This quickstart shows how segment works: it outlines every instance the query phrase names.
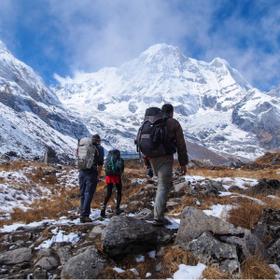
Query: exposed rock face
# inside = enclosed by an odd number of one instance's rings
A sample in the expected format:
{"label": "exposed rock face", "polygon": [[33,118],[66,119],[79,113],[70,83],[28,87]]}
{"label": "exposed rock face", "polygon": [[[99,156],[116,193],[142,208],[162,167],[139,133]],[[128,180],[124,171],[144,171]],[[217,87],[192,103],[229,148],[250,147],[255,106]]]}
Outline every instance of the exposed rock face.
{"label": "exposed rock face", "polygon": [[0,130],[0,154],[4,154],[10,152],[16,152],[19,157],[30,158],[43,155],[44,146],[48,145],[59,151],[60,154],[71,154],[75,144],[75,139],[86,135],[89,133],[85,125],[71,113],[65,109],[53,91],[48,88],[37,74],[28,66],[14,57],[0,41],[0,121],[1,125]]}
{"label": "exposed rock face", "polygon": [[197,238],[190,242],[187,247],[189,251],[191,251],[198,259],[204,263],[209,265],[214,264],[218,265],[223,271],[228,272],[232,275],[239,274],[240,272],[240,266],[236,249],[234,245],[227,244],[220,241],[214,238],[212,234],[208,232],[205,232]]}
{"label": "exposed rock face", "polygon": [[256,90],[252,90],[245,98],[238,103],[233,111],[232,116],[232,122],[241,128],[246,131],[255,133],[259,140],[261,145],[269,149],[278,148],[280,139],[280,111],[279,113],[280,105],[279,98],[269,96],[260,92]]}
{"label": "exposed rock face", "polygon": [[186,207],[183,211],[181,215],[181,221],[179,229],[177,235],[176,239],[176,243],[187,249],[187,244],[194,239],[199,237],[202,233],[207,232],[211,232],[215,235],[236,235],[236,236],[245,234],[243,229],[234,227],[233,225],[215,217],[207,215],[202,211],[193,207]]}
{"label": "exposed rock face", "polygon": [[98,253],[94,246],[90,247],[86,247],[88,248],[83,252],[69,259],[69,261],[64,265],[62,270],[61,275],[62,278],[73,279],[96,279],[103,270],[106,264],[106,260]]}
{"label": "exposed rock face", "polygon": [[20,248],[13,250],[5,252],[0,254],[0,264],[4,264],[11,265],[18,264],[26,262],[30,262],[32,258],[32,250],[29,248]]}

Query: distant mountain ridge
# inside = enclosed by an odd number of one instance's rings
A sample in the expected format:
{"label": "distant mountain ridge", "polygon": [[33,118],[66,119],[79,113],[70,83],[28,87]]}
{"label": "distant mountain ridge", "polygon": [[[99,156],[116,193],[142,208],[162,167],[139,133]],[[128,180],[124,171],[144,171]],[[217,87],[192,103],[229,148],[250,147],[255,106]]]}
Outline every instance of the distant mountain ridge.
{"label": "distant mountain ridge", "polygon": [[245,158],[258,156],[268,149],[279,147],[279,130],[280,119],[279,98],[274,94],[264,93],[254,88],[234,69],[224,59],[216,58],[209,63],[185,57],[177,47],[164,44],[158,44],[151,47],[134,59],[118,67],[104,68],[94,73],[79,73],[73,78],[57,77],[59,83],[56,88],[48,88],[34,70],[14,57],[0,40],[0,155],[13,152],[22,157],[32,158],[43,154],[46,147],[49,146],[56,150],[60,156],[73,157],[78,138],[93,133],[99,133],[104,140],[103,143],[106,149],[116,147],[128,153],[135,153],[134,138],[143,118],[145,108],[152,106],[159,106],[167,102],[173,104],[176,112],[175,117],[180,121],[189,142],[190,154],[195,158],[211,157],[215,161],[222,162],[227,154]]}
{"label": "distant mountain ridge", "polygon": [[190,141],[201,144],[215,151],[243,157],[254,157],[262,154],[265,149],[271,149],[280,145],[279,124],[280,106],[279,98],[266,94],[251,86],[236,69],[232,68],[229,63],[220,58],[215,58],[209,63],[186,57],[180,52],[179,48],[164,44],[158,44],[151,47],[134,59],[118,67],[104,68],[94,73],[78,73],[72,78],[57,78],[60,84],[55,90],[62,103],[68,108],[81,116],[91,131],[97,131],[112,144],[127,150],[133,150],[133,139],[140,124],[146,108],[150,106],[160,106],[165,102],[171,103],[175,106],[176,116],[182,124],[185,133]]}

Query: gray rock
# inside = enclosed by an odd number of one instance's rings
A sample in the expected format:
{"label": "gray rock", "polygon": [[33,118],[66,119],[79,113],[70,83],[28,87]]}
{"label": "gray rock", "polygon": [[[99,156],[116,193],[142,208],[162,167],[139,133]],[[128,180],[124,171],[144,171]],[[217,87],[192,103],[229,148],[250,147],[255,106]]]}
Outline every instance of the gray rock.
{"label": "gray rock", "polygon": [[45,270],[48,271],[52,270],[58,267],[59,266],[59,262],[58,261],[55,257],[51,256],[47,257],[43,257],[34,265],[40,267]]}
{"label": "gray rock", "polygon": [[279,267],[280,265],[280,239],[279,239],[273,243],[267,250],[267,254],[269,258],[269,259],[272,263],[276,263]]}
{"label": "gray rock", "polygon": [[153,249],[158,245],[158,234],[159,228],[156,227],[142,220],[137,219],[132,217],[120,216],[115,216],[110,221],[102,235],[103,249],[110,257],[114,257],[131,253],[135,254]]}
{"label": "gray rock", "polygon": [[261,240],[260,240],[253,234],[248,230],[244,230],[244,236],[218,236],[218,239],[229,244],[235,245],[238,249],[239,253],[239,259],[242,261],[246,258],[252,255],[261,255],[265,258],[264,251],[264,245]]}
{"label": "gray rock", "polygon": [[279,239],[280,237],[280,210],[272,209],[264,209],[262,216],[257,225],[253,231],[260,239],[265,241],[266,240],[275,241]]}
{"label": "gray rock", "polygon": [[32,258],[32,250],[29,248],[20,248],[13,250],[4,252],[0,254],[0,264],[6,264],[10,265],[23,263],[26,262],[30,262]]}
{"label": "gray rock", "polygon": [[220,269],[223,271],[228,272],[232,275],[239,275],[240,271],[240,266],[237,254],[236,247],[232,245],[221,242],[213,237],[213,235],[208,232],[205,232],[196,239],[195,239],[188,244],[187,249],[190,251],[202,262],[209,265],[215,264],[219,265]]}
{"label": "gray rock", "polygon": [[56,251],[57,255],[59,256],[60,262],[63,266],[72,256],[71,250],[71,246],[63,246],[59,247]]}
{"label": "gray rock", "polygon": [[176,239],[176,243],[180,245],[184,248],[186,248],[189,242],[198,237],[205,232],[211,232],[215,235],[244,236],[244,230],[240,228],[237,228],[231,224],[220,219],[216,217],[207,215],[201,210],[197,209],[193,207],[186,207],[183,211],[181,215],[181,220],[179,229],[177,235]]}
{"label": "gray rock", "polygon": [[98,252],[95,248],[96,247],[92,246],[87,248],[84,252],[77,255],[69,259],[69,261],[63,266],[61,274],[61,278],[74,279],[96,279],[103,270],[106,264],[106,262],[103,258]]}
{"label": "gray rock", "polygon": [[48,279],[48,275],[47,271],[43,269],[40,267],[36,267],[33,272],[32,275],[34,280],[35,279]]}
{"label": "gray rock", "polygon": [[221,193],[220,192],[226,191],[221,182],[216,181],[208,179],[204,179],[206,180],[199,180],[192,182],[189,183],[189,185],[185,185],[186,192],[191,195],[196,196],[217,196]]}
{"label": "gray rock", "polygon": [[104,229],[104,226],[98,225],[99,226],[95,226],[91,231],[88,236],[89,238],[94,239],[98,236],[101,235]]}

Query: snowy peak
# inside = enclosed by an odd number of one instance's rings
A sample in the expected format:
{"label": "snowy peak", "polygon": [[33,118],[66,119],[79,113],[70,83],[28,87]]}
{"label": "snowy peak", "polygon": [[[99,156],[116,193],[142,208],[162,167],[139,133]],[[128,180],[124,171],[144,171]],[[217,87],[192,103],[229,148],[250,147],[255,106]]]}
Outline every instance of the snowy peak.
{"label": "snowy peak", "polygon": [[8,53],[9,52],[5,44],[0,40],[0,54],[3,53]]}
{"label": "snowy peak", "polygon": [[139,56],[139,60],[142,61],[147,64],[152,63],[156,63],[160,64],[164,63],[168,61],[170,62],[173,61],[182,62],[186,59],[181,52],[179,48],[171,45],[163,44],[157,44],[150,47],[146,50]]}
{"label": "snowy peak", "polygon": [[[80,73],[73,78],[60,79],[60,85],[55,89],[63,104],[86,120],[89,130],[96,131],[114,147],[120,147],[124,150],[134,151],[133,140],[143,117],[146,108],[152,106],[160,106],[164,103],[172,103],[175,108],[176,116],[181,122],[186,135],[193,141],[204,145],[218,151],[247,157],[259,155],[262,149],[259,139],[259,129],[263,126],[259,125],[254,130],[242,125],[243,120],[249,123],[248,117],[252,114],[260,125],[260,119],[256,112],[262,111],[263,105],[257,110],[253,110],[250,105],[250,92],[254,89],[240,73],[225,60],[218,57],[209,62],[198,60],[184,56],[178,47],[165,44],[158,44],[150,47],[134,59],[125,63],[119,67],[109,68],[104,68],[94,73]],[[266,143],[266,147],[274,146],[277,140],[269,141],[270,137]],[[243,108],[249,108],[250,112],[244,113]],[[266,121],[271,115],[270,113],[266,115]],[[276,135],[270,133],[272,138]]]}
{"label": "snowy peak", "polygon": [[40,76],[30,67],[13,56],[1,41],[0,50],[0,134],[0,155],[11,152],[11,151],[22,157],[42,156],[45,147],[50,146],[60,154],[68,156],[73,154],[75,143],[76,145],[76,138],[89,133],[84,125],[65,109],[53,91],[46,86]]}

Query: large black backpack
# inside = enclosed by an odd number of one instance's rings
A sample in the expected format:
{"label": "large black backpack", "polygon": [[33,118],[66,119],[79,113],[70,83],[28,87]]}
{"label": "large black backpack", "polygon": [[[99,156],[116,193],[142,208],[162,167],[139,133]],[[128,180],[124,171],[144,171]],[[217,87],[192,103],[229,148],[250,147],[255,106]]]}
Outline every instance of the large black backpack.
{"label": "large black backpack", "polygon": [[105,165],[105,174],[109,176],[112,175],[120,175],[123,173],[124,169],[124,160],[121,158],[120,151],[116,149],[114,150],[110,150],[106,158]]}
{"label": "large black backpack", "polygon": [[167,135],[166,118],[164,118],[161,109],[155,107],[151,107],[146,110],[144,121],[139,129],[136,140],[137,151],[150,158],[163,156],[167,154],[166,146],[167,144]]}

